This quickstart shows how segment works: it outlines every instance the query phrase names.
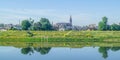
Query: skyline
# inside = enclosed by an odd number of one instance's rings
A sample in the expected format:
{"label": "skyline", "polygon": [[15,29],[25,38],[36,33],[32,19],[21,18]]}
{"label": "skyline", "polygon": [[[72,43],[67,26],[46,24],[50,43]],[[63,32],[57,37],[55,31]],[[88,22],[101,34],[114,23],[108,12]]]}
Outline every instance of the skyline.
{"label": "skyline", "polygon": [[52,22],[56,23],[59,22],[69,22],[70,15],[72,15],[73,25],[80,25],[80,26],[92,24],[98,24],[102,19],[102,17],[106,16],[108,18],[109,24],[116,23],[118,24],[120,21],[120,7],[119,9],[120,3],[119,5],[120,1],[118,0],[110,0],[112,1],[106,0],[89,0],[91,1],[87,0],[51,0],[53,1],[47,0],[24,0],[26,1],[22,0],[4,0],[0,2],[0,23],[7,23],[18,24],[20,19],[21,20],[27,19],[31,17],[32,18],[36,20],[34,21],[39,21],[41,17],[44,17],[49,19],[51,23]]}

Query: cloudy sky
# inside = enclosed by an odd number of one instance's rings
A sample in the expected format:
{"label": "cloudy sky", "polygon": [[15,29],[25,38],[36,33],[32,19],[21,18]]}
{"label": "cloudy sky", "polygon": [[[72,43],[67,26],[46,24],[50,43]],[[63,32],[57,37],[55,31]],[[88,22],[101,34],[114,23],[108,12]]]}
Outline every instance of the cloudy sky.
{"label": "cloudy sky", "polygon": [[27,19],[31,17],[32,18],[36,21],[39,21],[41,17],[45,17],[49,19],[51,23],[52,22],[56,23],[59,22],[69,22],[69,18],[71,14],[73,19],[73,24],[76,25],[81,25],[81,26],[83,25],[96,24],[100,21],[103,16],[105,16],[109,18],[109,24],[115,23],[119,23],[120,21],[120,0],[1,0],[0,3],[0,23],[5,23],[5,24],[7,23],[18,24],[20,19],[21,20]]}

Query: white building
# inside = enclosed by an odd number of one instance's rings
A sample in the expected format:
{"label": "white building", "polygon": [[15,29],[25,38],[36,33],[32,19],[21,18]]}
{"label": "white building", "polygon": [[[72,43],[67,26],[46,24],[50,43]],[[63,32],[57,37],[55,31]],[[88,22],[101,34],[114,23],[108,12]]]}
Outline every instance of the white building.
{"label": "white building", "polygon": [[73,26],[72,28],[72,17],[70,15],[70,22],[68,23],[62,22],[64,23],[56,23],[54,26],[55,31],[56,30],[63,31],[68,30],[72,30]]}

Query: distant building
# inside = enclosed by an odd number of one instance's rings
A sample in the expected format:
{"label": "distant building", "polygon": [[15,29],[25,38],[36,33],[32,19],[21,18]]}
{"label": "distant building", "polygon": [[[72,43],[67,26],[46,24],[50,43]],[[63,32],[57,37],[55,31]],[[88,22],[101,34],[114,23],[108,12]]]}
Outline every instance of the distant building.
{"label": "distant building", "polygon": [[12,26],[14,27],[12,28],[15,28],[17,30],[22,30],[22,29],[21,25],[17,24]]}
{"label": "distant building", "polygon": [[88,30],[89,27],[87,26],[83,26],[82,29],[82,30],[86,31],[84,30]]}
{"label": "distant building", "polygon": [[66,22],[60,23],[56,23],[54,26],[55,31],[56,30],[63,31],[68,30],[72,30],[72,17],[70,15],[70,18],[69,23],[64,23]]}
{"label": "distant building", "polygon": [[4,28],[8,30],[12,28],[13,26],[13,24],[6,24],[5,23]]}
{"label": "distant building", "polygon": [[73,26],[73,30],[77,30],[78,31],[82,30],[82,27],[80,26]]}
{"label": "distant building", "polygon": [[0,31],[6,31],[8,30],[3,27],[0,27]]}
{"label": "distant building", "polygon": [[91,24],[88,26],[88,30],[97,30],[98,29],[96,25],[97,24]]}
{"label": "distant building", "polygon": [[18,30],[22,30],[22,29],[21,25],[17,24],[16,25],[10,24],[0,24],[0,30],[6,31],[7,30],[13,29]]}

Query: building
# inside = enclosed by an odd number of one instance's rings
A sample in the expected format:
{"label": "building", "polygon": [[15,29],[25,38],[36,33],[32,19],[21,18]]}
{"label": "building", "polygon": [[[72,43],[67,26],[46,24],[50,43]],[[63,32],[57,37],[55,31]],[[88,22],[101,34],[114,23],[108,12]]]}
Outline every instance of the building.
{"label": "building", "polygon": [[97,24],[91,24],[88,26],[88,30],[97,30],[98,29],[96,25]]}
{"label": "building", "polygon": [[21,25],[17,24],[16,25],[10,24],[0,24],[0,31],[5,31],[13,29],[18,30],[22,30],[22,29]]}
{"label": "building", "polygon": [[82,30],[82,27],[80,26],[73,26],[73,29],[71,30],[80,31]]}
{"label": "building", "polygon": [[56,30],[63,31],[68,30],[72,30],[72,17],[70,15],[70,18],[69,23],[64,23],[66,22],[60,23],[56,23],[54,26],[55,31]]}
{"label": "building", "polygon": [[5,24],[4,27],[5,29],[10,30],[13,26],[13,24]]}
{"label": "building", "polygon": [[0,27],[0,31],[6,31],[8,30],[3,27]]}
{"label": "building", "polygon": [[21,25],[17,24],[12,26],[14,27],[12,28],[15,28],[17,30],[22,30],[22,29]]}

